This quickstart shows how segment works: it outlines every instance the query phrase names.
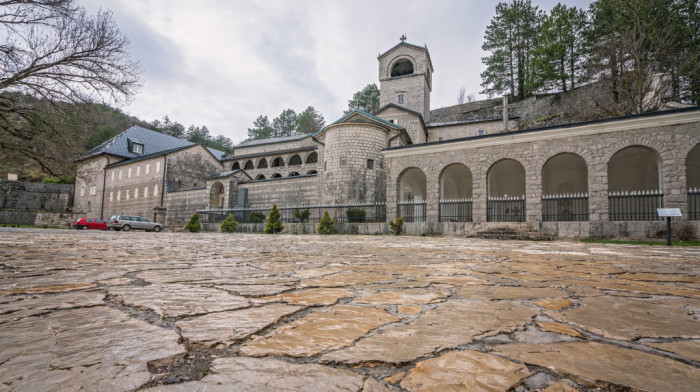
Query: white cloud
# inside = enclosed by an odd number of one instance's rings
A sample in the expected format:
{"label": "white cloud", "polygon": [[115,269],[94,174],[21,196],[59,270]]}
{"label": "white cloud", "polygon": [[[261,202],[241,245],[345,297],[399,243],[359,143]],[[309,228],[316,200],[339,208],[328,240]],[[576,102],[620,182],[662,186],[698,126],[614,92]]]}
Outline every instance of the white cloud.
{"label": "white cloud", "polygon": [[[342,113],[353,93],[369,83],[378,83],[376,56],[396,44],[400,35],[405,33],[411,43],[428,46],[435,69],[433,91],[431,98],[433,108],[455,104],[459,87],[465,87],[468,93],[479,93],[483,33],[494,12],[495,2],[449,0],[439,1],[358,0],[326,1],[294,0],[260,1],[108,0],[83,0],[83,4],[93,13],[100,7],[112,10],[121,29],[131,40],[132,57],[143,64],[145,84],[142,90],[124,110],[145,120],[160,119],[165,115],[186,125],[206,125],[213,134],[222,134],[237,142],[243,140],[256,117],[262,113],[272,118],[288,107],[300,111],[310,105],[324,114],[327,122],[335,121]],[[533,1],[547,11],[558,1],[554,0]],[[569,2],[578,6],[589,1]]]}

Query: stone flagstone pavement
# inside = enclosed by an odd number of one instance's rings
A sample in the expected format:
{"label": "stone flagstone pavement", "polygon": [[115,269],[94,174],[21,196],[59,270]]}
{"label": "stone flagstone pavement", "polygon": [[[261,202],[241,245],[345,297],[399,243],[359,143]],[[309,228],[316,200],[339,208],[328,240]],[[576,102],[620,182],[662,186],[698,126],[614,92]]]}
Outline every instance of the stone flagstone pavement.
{"label": "stone flagstone pavement", "polygon": [[489,241],[451,237],[244,235],[0,229],[0,391],[538,391],[555,392],[624,391],[673,392],[700,391],[700,249],[556,242]]}

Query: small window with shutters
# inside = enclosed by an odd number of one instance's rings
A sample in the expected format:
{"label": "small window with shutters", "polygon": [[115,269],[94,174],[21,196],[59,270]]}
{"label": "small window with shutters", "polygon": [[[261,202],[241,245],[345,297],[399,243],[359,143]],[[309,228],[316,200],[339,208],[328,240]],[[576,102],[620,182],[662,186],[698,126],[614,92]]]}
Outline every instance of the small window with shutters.
{"label": "small window with shutters", "polygon": [[367,169],[374,169],[374,160],[372,159],[367,159]]}

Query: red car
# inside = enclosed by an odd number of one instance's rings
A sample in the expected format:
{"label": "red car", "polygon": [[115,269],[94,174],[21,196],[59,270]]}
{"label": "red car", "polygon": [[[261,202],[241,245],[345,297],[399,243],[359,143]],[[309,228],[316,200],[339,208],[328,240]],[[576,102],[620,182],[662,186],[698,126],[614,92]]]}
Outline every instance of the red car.
{"label": "red car", "polygon": [[107,230],[107,223],[101,219],[85,218],[80,218],[73,222],[72,226],[76,229],[80,229],[84,230],[91,229],[103,230]]}

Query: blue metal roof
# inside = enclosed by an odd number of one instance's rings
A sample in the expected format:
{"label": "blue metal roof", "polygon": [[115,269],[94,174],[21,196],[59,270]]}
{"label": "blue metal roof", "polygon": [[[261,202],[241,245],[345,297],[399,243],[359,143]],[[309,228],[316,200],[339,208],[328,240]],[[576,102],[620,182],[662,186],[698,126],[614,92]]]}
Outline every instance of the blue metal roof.
{"label": "blue metal roof", "polygon": [[[133,126],[120,134],[79,156],[76,160],[83,160],[103,153],[123,157],[129,159],[156,155],[160,153],[194,145],[194,143],[138,126]],[[134,142],[144,144],[143,153],[137,154],[130,151],[130,144]],[[217,159],[221,159],[225,153],[211,148],[207,148]]]}

